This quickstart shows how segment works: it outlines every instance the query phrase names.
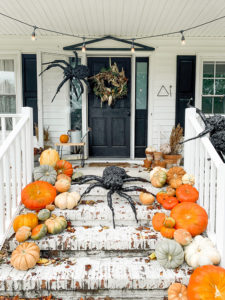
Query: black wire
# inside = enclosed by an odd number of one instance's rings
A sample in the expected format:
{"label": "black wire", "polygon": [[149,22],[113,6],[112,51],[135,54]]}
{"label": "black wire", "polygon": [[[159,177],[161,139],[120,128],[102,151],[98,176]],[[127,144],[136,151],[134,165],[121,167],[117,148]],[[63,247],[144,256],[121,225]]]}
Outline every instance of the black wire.
{"label": "black wire", "polygon": [[[217,21],[225,18],[225,16],[222,16],[217,18],[188,28],[177,31],[165,33],[154,35],[139,37],[135,37],[123,39],[126,40],[136,40],[150,38],[166,36],[188,31],[194,29],[198,28]],[[20,20],[0,12],[0,15],[20,23],[27,26],[40,30],[49,32],[66,36],[81,38],[83,39],[84,38],[88,39],[89,38],[95,38],[98,36],[90,37],[92,36],[84,37],[84,35],[77,35],[61,32],[45,28],[36,26]]]}

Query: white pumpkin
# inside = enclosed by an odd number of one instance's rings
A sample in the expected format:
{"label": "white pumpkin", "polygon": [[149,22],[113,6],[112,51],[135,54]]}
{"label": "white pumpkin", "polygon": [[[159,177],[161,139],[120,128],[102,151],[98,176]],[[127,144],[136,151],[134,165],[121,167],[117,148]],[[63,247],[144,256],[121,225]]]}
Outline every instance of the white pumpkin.
{"label": "white pumpkin", "polygon": [[150,182],[152,178],[155,173],[161,170],[162,170],[167,173],[168,170],[164,168],[160,167],[157,167],[153,168],[153,169],[150,173]]}
{"label": "white pumpkin", "polygon": [[81,198],[79,193],[78,192],[74,192],[68,193],[70,192],[66,192],[59,194],[55,199],[55,205],[59,208],[63,210],[64,209],[72,209],[78,205],[79,203],[80,198]]}
{"label": "white pumpkin", "polygon": [[170,154],[171,153],[171,149],[170,144],[166,143],[160,146],[160,151],[164,154]]}
{"label": "white pumpkin", "polygon": [[214,264],[216,265],[220,263],[220,255],[218,251],[215,247],[211,240],[209,238],[205,238],[199,235],[197,235],[189,245],[185,247],[185,251],[184,252],[185,256],[185,260],[189,266],[190,266],[195,269],[196,268],[200,266],[206,265],[210,265]]}
{"label": "white pumpkin", "polygon": [[192,175],[187,173],[183,175],[182,179],[182,183],[184,184],[188,184],[193,186],[195,183],[195,177]]}

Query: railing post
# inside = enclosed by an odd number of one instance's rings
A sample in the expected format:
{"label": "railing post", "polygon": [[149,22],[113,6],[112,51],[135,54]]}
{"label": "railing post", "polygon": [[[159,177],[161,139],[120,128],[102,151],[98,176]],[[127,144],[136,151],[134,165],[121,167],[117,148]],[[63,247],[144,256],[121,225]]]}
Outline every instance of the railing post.
{"label": "railing post", "polygon": [[[189,142],[184,144],[184,169],[189,173],[193,174],[195,172],[191,168],[193,160],[194,150],[192,146],[193,146],[193,142]],[[191,121],[190,122],[191,117],[196,117],[196,109],[194,108],[187,108],[185,111],[185,135],[184,140],[186,140],[193,137],[193,133]]]}
{"label": "railing post", "polygon": [[23,107],[21,110],[22,114],[27,116],[28,118],[27,128],[26,132],[27,150],[27,183],[30,183],[32,180],[32,175],[34,164],[34,159],[33,140],[33,109],[29,107]]}

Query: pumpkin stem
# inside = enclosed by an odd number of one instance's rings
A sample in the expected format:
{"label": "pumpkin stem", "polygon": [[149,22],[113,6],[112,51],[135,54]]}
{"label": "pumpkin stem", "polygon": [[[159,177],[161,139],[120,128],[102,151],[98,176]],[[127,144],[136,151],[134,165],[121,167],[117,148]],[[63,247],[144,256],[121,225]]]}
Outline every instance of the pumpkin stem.
{"label": "pumpkin stem", "polygon": [[172,256],[170,255],[168,255],[168,260],[171,261],[172,260]]}
{"label": "pumpkin stem", "polygon": [[216,285],[215,287],[215,298],[219,297],[223,297],[222,296],[218,288],[217,287]]}

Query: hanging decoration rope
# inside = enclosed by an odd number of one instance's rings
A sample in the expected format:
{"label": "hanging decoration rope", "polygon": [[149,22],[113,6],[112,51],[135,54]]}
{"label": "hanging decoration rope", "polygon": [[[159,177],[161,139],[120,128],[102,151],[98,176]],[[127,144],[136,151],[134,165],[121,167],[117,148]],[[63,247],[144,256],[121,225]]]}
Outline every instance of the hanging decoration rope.
{"label": "hanging decoration rope", "polygon": [[102,69],[101,72],[89,78],[92,81],[93,85],[93,91],[95,95],[101,99],[101,103],[108,101],[108,105],[110,106],[114,103],[116,99],[118,99],[122,98],[127,95],[127,84],[128,80],[125,75],[125,73],[123,67],[120,73],[116,63],[115,63],[108,69]]}

